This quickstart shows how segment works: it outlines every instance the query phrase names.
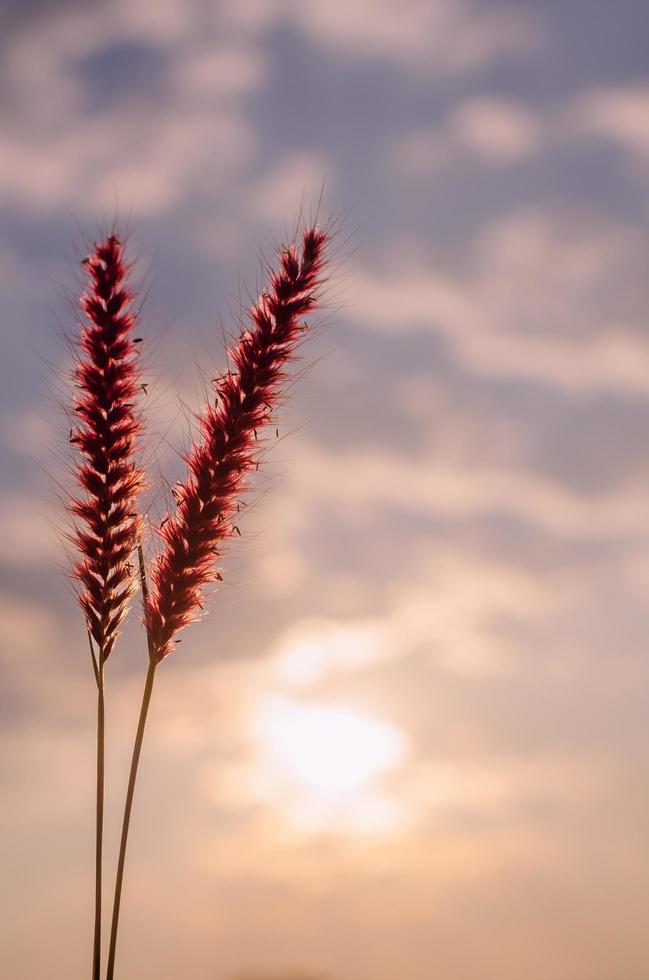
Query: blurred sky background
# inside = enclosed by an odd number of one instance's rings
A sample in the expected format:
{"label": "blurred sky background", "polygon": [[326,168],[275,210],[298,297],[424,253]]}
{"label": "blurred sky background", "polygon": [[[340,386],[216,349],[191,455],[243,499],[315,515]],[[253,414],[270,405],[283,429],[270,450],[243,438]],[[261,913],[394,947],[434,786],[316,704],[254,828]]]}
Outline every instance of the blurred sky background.
{"label": "blurred sky background", "polygon": [[[90,972],[95,694],[82,621],[62,572],[51,478],[60,474],[67,432],[48,390],[60,390],[68,365],[58,335],[75,320],[59,293],[74,294],[84,242],[121,214],[147,295],[143,316],[152,456],[171,480],[179,467],[165,445],[187,446],[187,410],[201,404],[200,372],[223,360],[221,329],[259,281],[259,246],[285,237],[304,197],[308,211],[326,178],[323,214],[344,217],[338,270],[324,322],[304,352],[312,370],[295,388],[270,455],[207,621],[191,629],[158,674],[133,823],[117,970],[120,980],[298,980],[645,980],[649,975],[649,743],[649,354],[646,232],[649,200],[649,7],[644,0],[326,0],[129,0],[93,3],[0,2],[0,302],[1,306],[0,549],[2,976],[10,980],[68,980]],[[116,834],[146,657],[136,609],[109,663],[109,801],[106,881],[112,886]]]}

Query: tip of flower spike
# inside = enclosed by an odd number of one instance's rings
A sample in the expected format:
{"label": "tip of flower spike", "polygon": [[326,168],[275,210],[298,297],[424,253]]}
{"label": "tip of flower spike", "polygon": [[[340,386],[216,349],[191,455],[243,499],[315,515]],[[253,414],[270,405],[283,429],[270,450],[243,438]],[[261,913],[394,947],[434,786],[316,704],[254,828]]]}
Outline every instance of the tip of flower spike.
{"label": "tip of flower spike", "polygon": [[321,229],[317,225],[305,229],[303,236],[302,250],[304,262],[310,262],[321,253],[328,240],[328,236],[326,232]]}

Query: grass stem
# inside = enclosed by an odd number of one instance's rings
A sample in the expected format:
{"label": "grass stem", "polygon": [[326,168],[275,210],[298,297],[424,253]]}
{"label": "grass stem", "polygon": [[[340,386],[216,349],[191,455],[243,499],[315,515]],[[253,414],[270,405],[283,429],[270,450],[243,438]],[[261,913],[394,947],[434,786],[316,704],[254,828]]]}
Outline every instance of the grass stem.
{"label": "grass stem", "polygon": [[104,688],[104,657],[100,649],[98,659],[95,658],[91,641],[91,651],[93,655],[93,664],[96,669],[96,678],[98,693],[97,720],[96,798],[96,837],[95,860],[95,911],[93,953],[92,980],[99,980],[101,965],[102,890],[103,831],[104,813],[104,781],[105,721]]}
{"label": "grass stem", "polygon": [[154,659],[150,659],[143,695],[138,724],[134,745],[124,811],[113,905],[110,940],[106,980],[113,980],[117,938],[126,851],[133,800],[139,762],[148,712],[157,664]]}

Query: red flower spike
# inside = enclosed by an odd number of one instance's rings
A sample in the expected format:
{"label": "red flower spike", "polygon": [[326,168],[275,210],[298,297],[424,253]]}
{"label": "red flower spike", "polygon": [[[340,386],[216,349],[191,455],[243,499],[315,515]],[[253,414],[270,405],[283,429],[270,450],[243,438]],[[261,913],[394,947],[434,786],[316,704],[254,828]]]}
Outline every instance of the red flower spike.
{"label": "red flower spike", "polygon": [[123,246],[112,234],[82,263],[91,280],[80,304],[85,316],[79,344],[81,352],[75,375],[76,387],[81,393],[73,407],[78,423],[69,436],[82,455],[76,471],[78,482],[86,496],[71,501],[69,509],[76,519],[74,541],[80,557],[72,572],[79,585],[78,598],[85,615],[88,627],[103,661],[109,656],[128,608],[129,599],[136,588],[134,569],[129,560],[137,541],[141,523],[136,511],[136,497],[144,486],[143,472],[135,463],[136,443],[142,426],[132,404],[141,384],[135,358],[137,349],[132,335],[136,320],[130,309],[131,296],[127,288]]}
{"label": "red flower spike", "polygon": [[279,252],[279,269],[270,275],[270,282],[249,314],[252,323],[229,352],[234,370],[213,382],[216,392],[215,407],[207,405],[198,420],[202,439],[193,445],[187,457],[188,471],[186,481],[176,485],[176,514],[166,517],[158,531],[164,542],[164,551],[153,563],[150,598],[145,610],[146,623],[155,661],[160,661],[173,650],[176,633],[201,615],[204,586],[220,578],[215,568],[220,543],[229,526],[227,519],[234,511],[247,473],[255,467],[256,436],[280,396],[285,364],[290,360],[302,338],[304,316],[315,308],[317,293],[323,277],[327,236],[315,226],[304,231],[300,251],[293,245]]}

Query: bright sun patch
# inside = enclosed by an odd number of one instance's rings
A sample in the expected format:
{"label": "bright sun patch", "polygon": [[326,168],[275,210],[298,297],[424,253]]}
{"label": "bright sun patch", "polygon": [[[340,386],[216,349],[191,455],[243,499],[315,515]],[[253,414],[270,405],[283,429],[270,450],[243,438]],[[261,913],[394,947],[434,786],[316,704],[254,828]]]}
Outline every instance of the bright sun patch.
{"label": "bright sun patch", "polygon": [[405,738],[394,726],[350,710],[324,707],[308,707],[287,702],[276,702],[264,714],[261,721],[261,734],[267,749],[275,761],[286,767],[318,798],[324,801],[339,800],[371,782],[376,776],[398,764],[405,754]]}

